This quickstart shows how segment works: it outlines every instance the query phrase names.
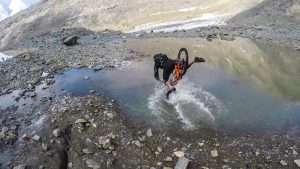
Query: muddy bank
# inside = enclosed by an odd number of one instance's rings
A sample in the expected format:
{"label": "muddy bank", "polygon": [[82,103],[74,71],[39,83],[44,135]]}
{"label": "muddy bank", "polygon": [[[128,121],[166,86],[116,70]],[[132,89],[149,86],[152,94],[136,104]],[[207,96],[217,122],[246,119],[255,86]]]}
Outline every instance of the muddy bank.
{"label": "muddy bank", "polygon": [[[119,114],[112,100],[101,95],[97,96],[78,97],[66,97],[62,100],[55,101],[47,111],[43,111],[41,115],[47,115],[47,118],[43,121],[41,130],[34,133],[32,130],[27,130],[28,138],[20,139],[18,144],[22,144],[22,149],[15,151],[12,147],[14,159],[7,166],[2,164],[2,167],[6,168],[20,165],[24,165],[29,168],[110,168],[158,168],[175,167],[180,156],[185,155],[180,158],[189,161],[189,168],[199,168],[203,167],[214,168],[297,168],[294,160],[299,158],[299,139],[290,135],[281,135],[271,134],[257,135],[253,134],[231,135],[224,133],[212,132],[209,134],[203,131],[184,132],[171,135],[157,128],[150,128],[134,122]],[[198,136],[196,137],[189,137],[190,133]],[[2,144],[2,149],[9,147]]]}

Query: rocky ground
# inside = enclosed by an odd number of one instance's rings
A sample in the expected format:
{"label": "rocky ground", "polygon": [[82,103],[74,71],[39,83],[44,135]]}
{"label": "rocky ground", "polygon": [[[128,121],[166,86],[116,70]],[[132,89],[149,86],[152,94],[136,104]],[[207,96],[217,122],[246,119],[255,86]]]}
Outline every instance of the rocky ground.
{"label": "rocky ground", "polygon": [[[201,131],[185,132],[181,134],[172,134],[157,128],[150,128],[137,121],[131,120],[120,113],[111,100],[101,95],[95,95],[78,98],[67,95],[64,99],[57,99],[53,96],[37,100],[27,109],[27,113],[22,114],[18,113],[23,110],[17,103],[1,111],[1,155],[10,160],[1,163],[3,168],[21,167],[34,168],[157,168],[173,168],[177,165],[183,165],[182,169],[188,163],[190,168],[297,168],[299,156],[299,138],[290,133],[274,134],[256,134],[250,133],[238,134],[221,133],[217,131],[205,132]],[[177,31],[169,33],[148,33],[142,32],[134,34],[125,34],[113,31],[92,32],[81,29],[64,30],[32,39],[19,46],[10,46],[5,49],[23,48],[27,51],[1,64],[1,95],[5,96],[16,89],[20,89],[19,99],[27,100],[37,97],[36,86],[45,81],[47,86],[52,84],[54,75],[72,67],[80,68],[85,67],[98,70],[118,66],[122,61],[140,57],[144,55],[125,48],[121,44],[126,43],[126,39],[135,38],[168,37],[172,36],[181,37],[203,37],[210,41],[217,37],[226,40],[233,40],[237,36],[252,38],[258,38],[269,42],[282,43],[277,40],[284,36],[282,44],[293,47],[299,44],[297,37],[290,37],[280,34],[275,39],[267,36],[276,37],[275,30],[270,31],[266,28],[233,28],[228,26],[224,27],[201,28],[185,31]],[[63,39],[77,35],[79,39],[77,45],[69,46],[63,44]],[[42,77],[43,73],[49,74]]]}
{"label": "rocky ground", "polygon": [[[143,122],[136,121],[123,115],[114,102],[106,96],[95,94],[83,97],[66,96],[62,99],[56,98],[54,93],[49,97],[41,97],[37,89],[40,83],[46,83],[44,90],[54,83],[54,75],[61,73],[68,69],[85,67],[96,70],[111,69],[118,66],[124,61],[145,56],[122,45],[130,38],[178,37],[201,37],[206,38],[208,43],[216,38],[232,41],[237,37],[251,38],[291,47],[296,50],[300,51],[300,34],[299,25],[290,17],[292,25],[277,24],[255,26],[254,24],[247,23],[243,25],[234,20],[230,25],[199,28],[163,33],[141,32],[126,34],[121,32],[107,30],[95,32],[81,28],[63,29],[35,36],[22,37],[23,41],[17,43],[7,44],[2,48],[0,52],[16,52],[16,56],[0,64],[0,132],[0,168],[132,168],[174,168],[179,169],[184,168],[188,164],[189,168],[295,168],[300,167],[300,160],[299,137],[291,133],[266,133],[256,134],[252,133],[234,134],[212,131],[206,132],[202,131],[184,132],[173,134],[155,127],[146,126]],[[17,88],[17,94],[10,106],[4,108],[2,105],[9,94],[14,93]],[[77,35],[78,42],[73,44],[63,43],[66,39]]]}

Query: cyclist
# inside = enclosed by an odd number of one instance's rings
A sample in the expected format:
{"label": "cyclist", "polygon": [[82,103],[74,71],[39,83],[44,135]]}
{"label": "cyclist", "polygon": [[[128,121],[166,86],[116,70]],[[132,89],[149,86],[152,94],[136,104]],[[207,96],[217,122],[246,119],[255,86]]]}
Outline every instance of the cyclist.
{"label": "cyclist", "polygon": [[[167,55],[163,54],[159,53],[161,54],[155,54],[154,57],[154,76],[156,80],[160,81],[159,74],[158,72],[159,68],[163,69],[163,81],[169,88],[168,93],[167,91],[166,98],[168,99],[170,94],[175,91],[176,91],[176,87],[172,87],[177,84],[178,80],[182,79],[182,77],[190,66],[196,62],[198,63],[201,62],[205,62],[204,58],[195,57],[193,61],[187,64],[185,60],[181,59],[174,60],[167,57]],[[187,56],[187,51],[184,47],[179,51],[185,51]]]}

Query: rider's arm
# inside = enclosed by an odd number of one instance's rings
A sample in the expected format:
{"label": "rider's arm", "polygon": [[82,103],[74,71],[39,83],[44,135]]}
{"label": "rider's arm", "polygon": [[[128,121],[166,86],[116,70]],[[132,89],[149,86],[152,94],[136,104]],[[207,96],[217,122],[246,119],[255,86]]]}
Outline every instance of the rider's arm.
{"label": "rider's arm", "polygon": [[155,79],[159,81],[160,79],[159,80],[159,75],[158,71],[159,67],[155,64],[154,65],[154,75]]}
{"label": "rider's arm", "polygon": [[195,61],[192,61],[188,64],[187,69],[189,69],[191,65],[195,63]]}

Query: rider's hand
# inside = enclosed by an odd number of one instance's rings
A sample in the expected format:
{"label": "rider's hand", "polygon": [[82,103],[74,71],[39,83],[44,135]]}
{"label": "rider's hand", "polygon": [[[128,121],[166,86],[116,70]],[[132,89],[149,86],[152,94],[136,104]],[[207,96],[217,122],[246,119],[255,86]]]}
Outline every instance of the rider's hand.
{"label": "rider's hand", "polygon": [[194,61],[198,63],[201,62],[205,62],[205,59],[203,58],[195,57]]}

